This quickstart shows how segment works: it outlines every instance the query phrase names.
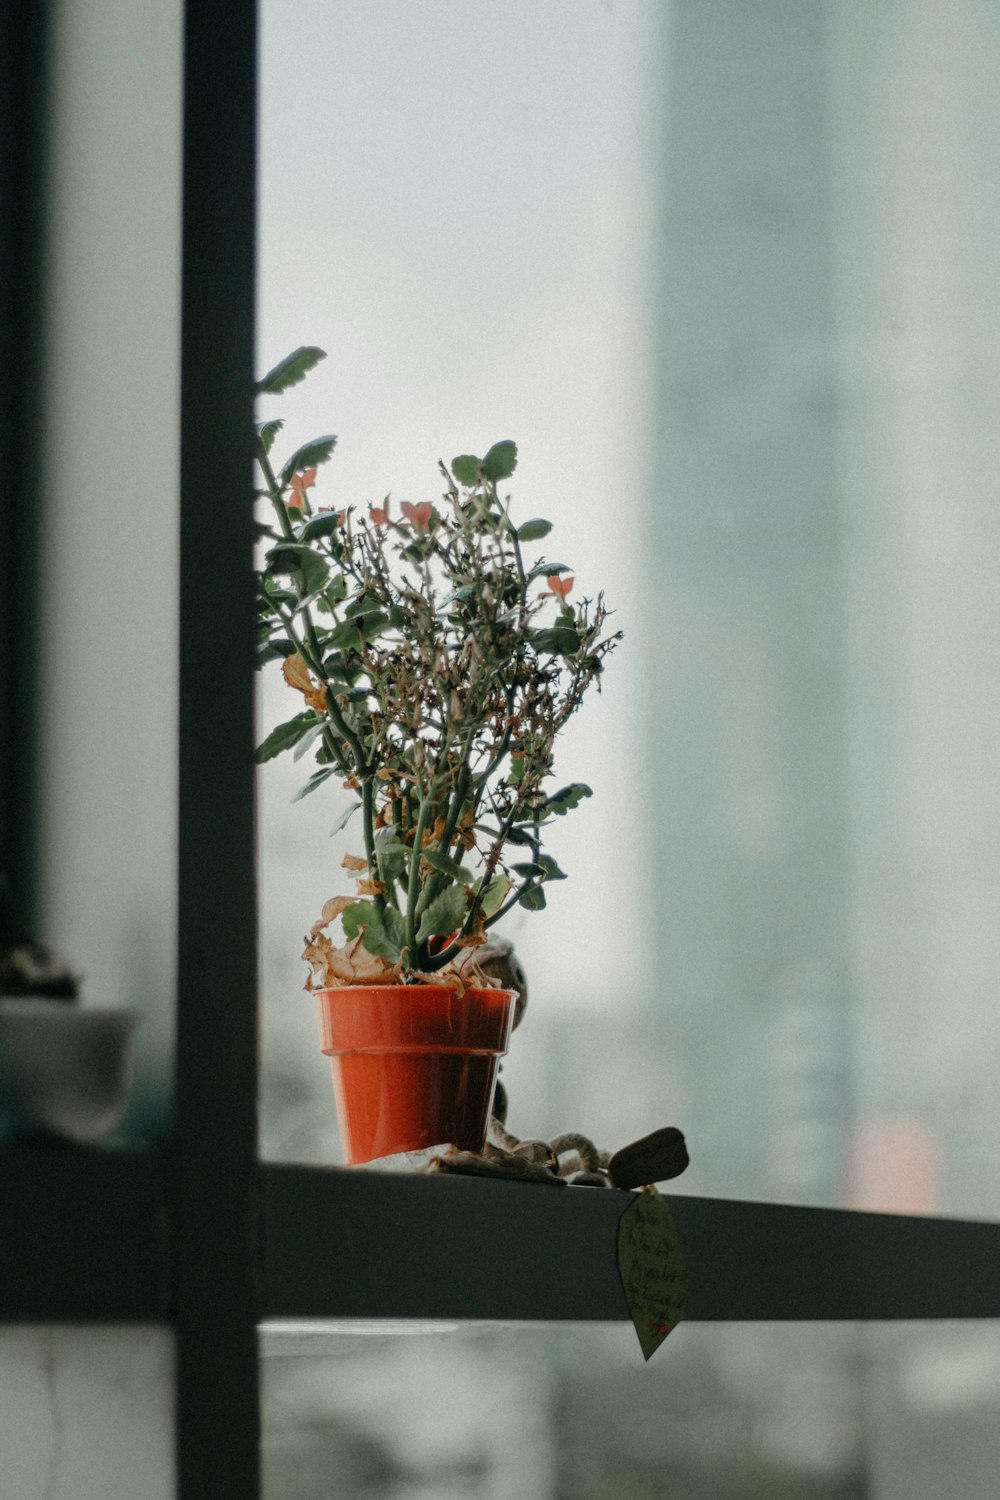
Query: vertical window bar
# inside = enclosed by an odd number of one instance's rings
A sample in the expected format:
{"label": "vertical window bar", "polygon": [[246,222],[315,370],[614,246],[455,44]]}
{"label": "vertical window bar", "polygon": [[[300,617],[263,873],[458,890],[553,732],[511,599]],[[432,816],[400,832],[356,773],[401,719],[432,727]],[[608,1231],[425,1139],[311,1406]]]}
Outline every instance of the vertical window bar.
{"label": "vertical window bar", "polygon": [[259,1427],[256,1326],[259,1301],[256,1183],[256,979],[253,715],[255,617],[251,512],[256,99],[256,8],[254,0],[186,0],[184,46],[182,311],[178,998],[175,1152],[178,1495],[184,1500],[253,1500],[259,1493]]}
{"label": "vertical window bar", "polygon": [[35,832],[37,804],[35,765],[37,677],[34,619],[38,560],[37,457],[40,450],[41,324],[47,137],[44,117],[48,100],[46,0],[13,0],[0,8],[0,222],[0,586],[0,875],[8,881],[18,918],[35,938],[36,902]]}

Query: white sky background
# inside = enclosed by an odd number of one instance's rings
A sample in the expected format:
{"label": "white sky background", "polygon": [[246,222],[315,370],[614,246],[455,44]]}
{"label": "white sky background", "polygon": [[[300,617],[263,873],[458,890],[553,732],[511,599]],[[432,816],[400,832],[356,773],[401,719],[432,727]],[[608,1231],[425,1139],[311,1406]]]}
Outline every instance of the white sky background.
{"label": "white sky background", "polygon": [[[648,390],[645,306],[653,236],[654,85],[663,7],[652,0],[419,0],[265,0],[262,10],[260,308],[258,365],[261,372],[299,344],[319,344],[330,356],[305,383],[266,409],[285,416],[290,446],[332,430],[340,444],[313,493],[320,506],[438,498],[437,461],[512,437],[519,445],[519,467],[510,484],[515,519],[545,515],[556,527],[540,550],[574,568],[576,594],[606,593],[627,640],[609,663],[602,695],[587,701],[557,750],[554,786],[584,779],[595,797],[559,824],[548,845],[568,873],[542,914],[511,914],[504,922],[544,1003],[604,1008],[611,985],[619,1005],[644,966],[638,871],[642,861],[644,765],[639,553]],[[289,799],[312,765],[286,756],[264,767],[261,779],[261,887],[266,948],[288,947],[292,988],[301,983],[300,939],[327,896],[351,888],[338,864],[351,839],[327,837],[342,802],[326,788],[291,806]],[[265,728],[291,716],[301,705],[272,673],[262,695]],[[265,978],[284,958],[268,951]]]}

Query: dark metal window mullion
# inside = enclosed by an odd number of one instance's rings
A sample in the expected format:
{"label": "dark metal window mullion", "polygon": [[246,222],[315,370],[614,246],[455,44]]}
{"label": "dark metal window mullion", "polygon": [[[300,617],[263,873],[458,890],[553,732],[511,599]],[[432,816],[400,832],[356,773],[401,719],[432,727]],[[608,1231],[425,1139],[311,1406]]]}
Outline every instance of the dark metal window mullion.
{"label": "dark metal window mullion", "polygon": [[0,201],[0,567],[0,872],[8,881],[17,916],[32,936],[37,937],[37,776],[36,763],[39,660],[37,651],[38,565],[42,519],[39,513],[39,461],[42,421],[44,226],[47,178],[47,143],[49,5],[43,0],[10,0],[0,8]]}
{"label": "dark metal window mullion", "polygon": [[177,1471],[179,1500],[255,1500],[260,1486],[257,1324],[260,1299],[256,1145],[256,931],[253,738],[254,592],[251,506],[256,172],[256,0],[185,0],[182,265],[178,1001],[173,1176]]}

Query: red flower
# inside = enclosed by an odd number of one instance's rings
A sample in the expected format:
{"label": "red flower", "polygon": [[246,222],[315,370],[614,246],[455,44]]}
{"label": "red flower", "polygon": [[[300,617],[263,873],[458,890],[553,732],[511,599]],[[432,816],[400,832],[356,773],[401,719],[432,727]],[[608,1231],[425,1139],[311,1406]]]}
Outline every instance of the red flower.
{"label": "red flower", "polygon": [[429,502],[425,502],[415,505],[408,502],[402,502],[401,509],[406,519],[419,529],[427,529],[433,512],[433,505]]}
{"label": "red flower", "polygon": [[547,575],[546,580],[551,593],[561,598],[565,598],[571,591],[574,580],[572,576],[563,577],[558,574]]}
{"label": "red flower", "polygon": [[313,467],[293,475],[290,482],[293,494],[286,500],[286,505],[290,508],[304,509],[305,497],[305,491],[315,484],[317,468]]}

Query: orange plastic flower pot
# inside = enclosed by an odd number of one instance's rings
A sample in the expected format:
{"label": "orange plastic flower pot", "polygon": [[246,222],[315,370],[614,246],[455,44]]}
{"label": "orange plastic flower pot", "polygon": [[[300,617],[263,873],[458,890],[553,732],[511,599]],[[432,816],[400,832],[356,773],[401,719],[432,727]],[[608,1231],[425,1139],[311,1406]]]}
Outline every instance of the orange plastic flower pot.
{"label": "orange plastic flower pot", "polygon": [[331,1058],[334,1092],[347,1163],[352,1165],[448,1142],[462,1150],[483,1150],[500,1058],[507,1050],[516,995],[509,990],[472,988],[461,994],[448,985],[397,985],[393,986],[347,986],[318,990],[323,1052]]}

